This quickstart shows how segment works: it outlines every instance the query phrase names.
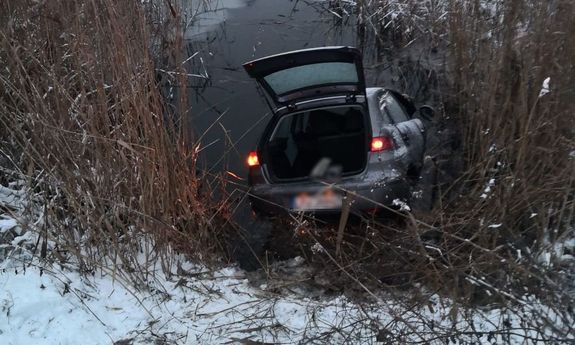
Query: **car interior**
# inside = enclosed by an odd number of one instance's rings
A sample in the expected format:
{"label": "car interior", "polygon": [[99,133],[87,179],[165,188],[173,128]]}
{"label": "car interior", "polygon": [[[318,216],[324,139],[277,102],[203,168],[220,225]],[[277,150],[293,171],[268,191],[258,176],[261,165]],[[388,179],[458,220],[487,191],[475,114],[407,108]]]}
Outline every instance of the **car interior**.
{"label": "car interior", "polygon": [[270,170],[275,179],[300,179],[308,177],[310,173],[317,163],[324,158],[330,159],[332,165],[344,175],[348,175],[362,171],[366,163],[367,157],[367,140],[365,115],[360,106],[342,106],[317,109],[285,116],[279,120],[267,143]]}

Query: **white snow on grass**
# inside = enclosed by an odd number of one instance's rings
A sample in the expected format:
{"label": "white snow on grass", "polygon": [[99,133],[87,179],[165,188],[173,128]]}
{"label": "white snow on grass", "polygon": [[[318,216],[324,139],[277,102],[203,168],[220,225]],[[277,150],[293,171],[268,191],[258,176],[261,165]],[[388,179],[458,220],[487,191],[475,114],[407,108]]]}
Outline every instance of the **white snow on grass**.
{"label": "white snow on grass", "polygon": [[260,339],[269,342],[288,342],[300,338],[310,322],[311,310],[315,310],[313,316],[318,322],[317,330],[330,331],[330,325],[345,325],[344,312],[348,302],[340,298],[329,302],[287,297],[282,298],[251,288],[245,279],[236,277],[238,270],[226,269],[190,281],[182,277],[172,281],[162,280],[152,283],[159,290],[144,292],[137,292],[109,276],[98,275],[87,280],[75,273],[51,272],[45,271],[42,275],[39,268],[31,267],[25,271],[0,273],[0,336],[7,345],[28,344],[108,344],[124,339],[133,339],[135,343],[153,343],[153,334],[161,335],[171,342],[186,344],[219,344],[240,339]]}
{"label": "white snow on grass", "polygon": [[[95,273],[82,276],[75,265],[50,264],[32,254],[39,235],[29,230],[0,245],[0,345],[105,344],[247,344],[267,343],[280,344],[314,343],[319,344],[373,344],[378,342],[444,344],[448,336],[462,343],[491,344],[546,344],[553,335],[559,337],[558,343],[575,342],[575,334],[563,331],[575,323],[573,315],[550,308],[529,295],[522,296],[499,290],[483,278],[467,276],[468,280],[489,295],[507,296],[513,303],[508,307],[465,308],[426,291],[424,287],[416,287],[402,298],[401,292],[375,291],[376,301],[353,302],[341,294],[328,296],[301,283],[297,269],[305,269],[305,259],[297,258],[282,263],[291,273],[287,281],[259,281],[255,284],[249,281],[246,273],[236,267],[226,267],[214,270],[185,261],[182,257],[175,256],[169,277],[157,269],[146,276],[132,275],[104,264]],[[27,194],[3,186],[0,190],[0,206],[14,210],[0,215],[9,227],[16,223],[15,217],[24,218],[22,213]],[[554,248],[555,255],[569,261],[575,245],[574,235],[568,232]],[[33,219],[27,221],[32,224],[39,223],[43,215],[38,211]],[[416,303],[408,297],[413,295],[429,296]],[[55,249],[52,243],[47,242],[48,252]],[[141,253],[142,257],[151,257],[153,253]],[[1,256],[3,249],[9,254]],[[152,245],[142,245],[151,250]]]}
{"label": "white snow on grass", "polygon": [[543,97],[544,96],[550,92],[550,82],[551,78],[549,77],[548,77],[543,81],[541,90],[540,91],[539,98]]}
{"label": "white snow on grass", "polygon": [[17,226],[17,221],[14,219],[0,219],[0,233],[2,233],[12,229]]}
{"label": "white snow on grass", "polygon": [[494,180],[493,178],[489,180],[484,189],[482,195],[481,193],[480,198],[485,199],[487,199],[492,190],[492,189],[495,185],[495,178]]}
{"label": "white snow on grass", "polygon": [[[14,189],[0,185],[0,204],[12,209],[20,210],[24,208],[27,204],[25,196],[26,196],[27,190],[24,188]],[[10,187],[18,187],[18,183],[12,183]]]}
{"label": "white snow on grass", "polygon": [[508,320],[511,344],[522,344],[526,337],[543,340],[539,334],[524,325],[524,317],[543,311],[549,319],[555,321],[554,327],[561,327],[556,314],[526,297],[517,310],[459,310],[446,300],[432,295],[428,303],[417,307],[402,304],[395,298],[382,299],[383,303],[366,303],[359,305],[342,296],[330,298],[309,298],[302,294],[290,293],[277,294],[251,286],[241,270],[231,267],[209,272],[188,264],[191,275],[180,275],[168,279],[159,274],[156,279],[149,278],[148,288],[138,291],[129,284],[108,274],[98,273],[88,278],[82,277],[77,273],[50,268],[41,269],[39,265],[21,264],[0,273],[0,337],[2,345],[51,344],[108,344],[129,339],[134,344],[153,344],[156,339],[173,344],[212,344],[258,342],[293,344],[312,340],[316,343],[340,343],[373,344],[378,336],[387,335],[391,340],[422,341],[432,344],[442,341],[430,341],[446,330],[454,331],[464,340],[482,344],[491,344],[508,337],[501,327],[501,320]]}
{"label": "white snow on grass", "polygon": [[408,212],[412,210],[411,209],[409,205],[404,201],[403,201],[400,199],[395,199],[392,201],[392,205],[395,206],[399,207],[400,211]]}
{"label": "white snow on grass", "polygon": [[575,228],[571,228],[571,229],[558,238],[553,241],[549,240],[549,231],[546,232],[543,241],[543,247],[537,255],[537,261],[545,267],[551,268],[558,265],[568,262],[575,262],[575,239]]}

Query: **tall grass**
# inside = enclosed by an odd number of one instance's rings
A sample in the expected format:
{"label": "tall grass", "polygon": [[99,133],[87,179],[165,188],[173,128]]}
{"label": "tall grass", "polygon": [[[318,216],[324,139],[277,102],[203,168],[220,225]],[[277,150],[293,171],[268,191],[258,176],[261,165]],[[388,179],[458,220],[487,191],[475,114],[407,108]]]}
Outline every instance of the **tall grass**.
{"label": "tall grass", "polygon": [[[3,153],[13,161],[45,199],[43,223],[47,230],[44,240],[55,242],[61,261],[77,261],[85,271],[91,271],[107,262],[129,270],[138,267],[137,261],[151,262],[158,257],[168,264],[173,250],[210,262],[222,256],[225,215],[225,205],[213,201],[211,182],[198,175],[196,161],[199,148],[190,139],[190,128],[179,117],[189,111],[184,92],[168,107],[159,85],[160,70],[170,70],[171,86],[186,85],[188,76],[183,64],[182,31],[179,9],[169,1],[152,2],[101,0],[69,0],[44,2],[12,0],[0,3],[0,117]],[[151,250],[142,251],[142,245],[152,245]]]}
{"label": "tall grass", "polygon": [[[550,246],[563,236],[572,236],[575,188],[573,181],[575,162],[569,155],[574,149],[575,108],[574,97],[575,26],[570,19],[575,13],[575,6],[569,1],[544,2],[521,0],[501,2],[496,12],[486,12],[475,2],[451,2],[448,32],[450,36],[450,70],[453,96],[450,101],[457,105],[454,109],[463,133],[466,169],[456,188],[459,196],[444,203],[439,210],[442,228],[463,238],[472,239],[474,244],[497,252],[502,256],[517,259],[518,250],[535,263],[543,252],[552,251]],[[465,254],[482,256],[477,250],[467,248]],[[484,274],[493,271],[493,263],[486,263]],[[546,78],[551,89],[542,91]]]}
{"label": "tall grass", "polygon": [[[463,120],[468,168],[465,179],[477,183],[472,195],[481,195],[490,178],[494,180],[493,192],[476,205],[475,212],[485,213],[485,218],[493,222],[502,222],[504,231],[537,231],[540,243],[544,235],[543,231],[563,230],[573,224],[573,160],[569,155],[574,148],[574,82],[575,40],[573,36],[575,26],[569,19],[575,12],[575,6],[569,1],[548,2],[516,1],[505,2],[497,16],[498,27],[493,27],[486,21],[469,19],[482,17],[473,6],[456,5],[456,15],[450,21],[453,84],[459,107],[457,115]],[[542,93],[543,81],[550,77],[550,89],[548,94]],[[534,213],[539,215],[531,222],[522,219]]]}
{"label": "tall grass", "polygon": [[[411,234],[396,228],[392,243],[403,243],[409,258],[413,254],[422,255],[410,269],[430,277],[439,288],[453,288],[468,297],[477,289],[476,284],[459,280],[470,275],[485,277],[494,287],[509,288],[509,276],[520,275],[522,282],[533,281],[533,270],[540,270],[543,256],[561,256],[563,252],[555,250],[556,244],[573,235],[575,205],[574,200],[575,100],[575,25],[571,19],[575,13],[575,5],[570,1],[541,2],[528,0],[496,1],[434,1],[416,2],[398,0],[394,1],[357,1],[358,17],[370,18],[370,29],[388,44],[414,42],[425,52],[436,50],[445,56],[446,65],[431,71],[441,79],[434,94],[438,101],[438,122],[454,119],[463,140],[461,152],[466,166],[449,185],[443,185],[435,210],[429,214],[417,214],[407,221],[415,230]],[[441,251],[441,260],[430,260],[424,239],[434,238],[435,254]],[[399,29],[405,34],[398,39],[388,34]],[[389,238],[382,241],[384,246],[389,246]]]}
{"label": "tall grass", "polygon": [[[359,16],[364,18],[365,32],[372,31],[384,45],[396,47],[397,59],[403,59],[402,48],[408,46],[420,48],[417,53],[444,55],[445,65],[427,64],[428,75],[439,76],[433,83],[439,88],[432,94],[437,101],[437,128],[454,125],[462,138],[460,148],[448,150],[463,157],[464,166],[461,171],[450,171],[456,176],[447,184],[441,184],[437,203],[431,212],[414,212],[397,221],[365,225],[355,229],[348,229],[343,243],[336,243],[335,230],[322,238],[316,230],[310,229],[310,246],[319,240],[323,248],[311,258],[320,262],[321,273],[341,280],[346,288],[374,291],[383,288],[403,299],[402,289],[412,289],[415,305],[425,305],[430,295],[438,293],[461,305],[502,305],[517,311],[533,305],[531,295],[550,307],[545,310],[533,310],[520,317],[524,329],[532,329],[539,339],[551,341],[546,332],[551,325],[562,325],[554,330],[566,337],[573,334],[572,322],[574,265],[570,259],[573,249],[563,243],[575,237],[575,158],[575,21],[575,4],[570,1],[430,1],[413,3],[409,1],[357,1]],[[500,325],[503,333],[513,332],[503,321]],[[449,170],[455,165],[448,160],[440,169]],[[456,337],[459,330],[455,327],[446,333]],[[463,318],[473,323],[473,317],[469,315]],[[442,136],[437,131],[430,136]],[[335,254],[341,245],[340,256]]]}

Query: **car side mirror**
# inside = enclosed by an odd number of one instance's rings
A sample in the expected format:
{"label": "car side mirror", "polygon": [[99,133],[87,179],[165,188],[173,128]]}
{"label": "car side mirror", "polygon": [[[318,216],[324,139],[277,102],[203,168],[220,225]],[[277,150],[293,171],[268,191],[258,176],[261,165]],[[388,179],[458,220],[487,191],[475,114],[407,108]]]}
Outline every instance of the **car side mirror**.
{"label": "car side mirror", "polygon": [[435,115],[435,111],[434,108],[428,105],[424,105],[419,108],[419,113],[422,119],[423,119],[427,121],[431,121]]}

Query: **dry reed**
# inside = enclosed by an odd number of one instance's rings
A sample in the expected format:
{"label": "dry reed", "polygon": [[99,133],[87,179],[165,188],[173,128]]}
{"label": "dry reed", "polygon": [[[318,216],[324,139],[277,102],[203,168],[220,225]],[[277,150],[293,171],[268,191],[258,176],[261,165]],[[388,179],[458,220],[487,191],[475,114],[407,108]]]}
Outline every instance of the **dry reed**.
{"label": "dry reed", "polygon": [[[24,171],[33,187],[42,192],[46,204],[43,219],[45,240],[55,242],[60,261],[77,261],[85,272],[104,264],[133,271],[144,261],[144,267],[159,258],[168,266],[174,250],[210,263],[224,255],[225,206],[211,196],[218,184],[198,176],[196,163],[198,148],[192,141],[187,122],[180,120],[180,115],[188,113],[187,96],[182,92],[168,105],[159,82],[164,77],[158,70],[169,70],[171,87],[186,85],[188,76],[182,63],[185,59],[179,9],[169,1],[141,3],[137,1],[90,0],[80,1],[65,0],[44,2],[28,1],[3,1],[0,5],[0,120],[3,139],[3,154]],[[154,246],[144,250],[145,244]]]}

